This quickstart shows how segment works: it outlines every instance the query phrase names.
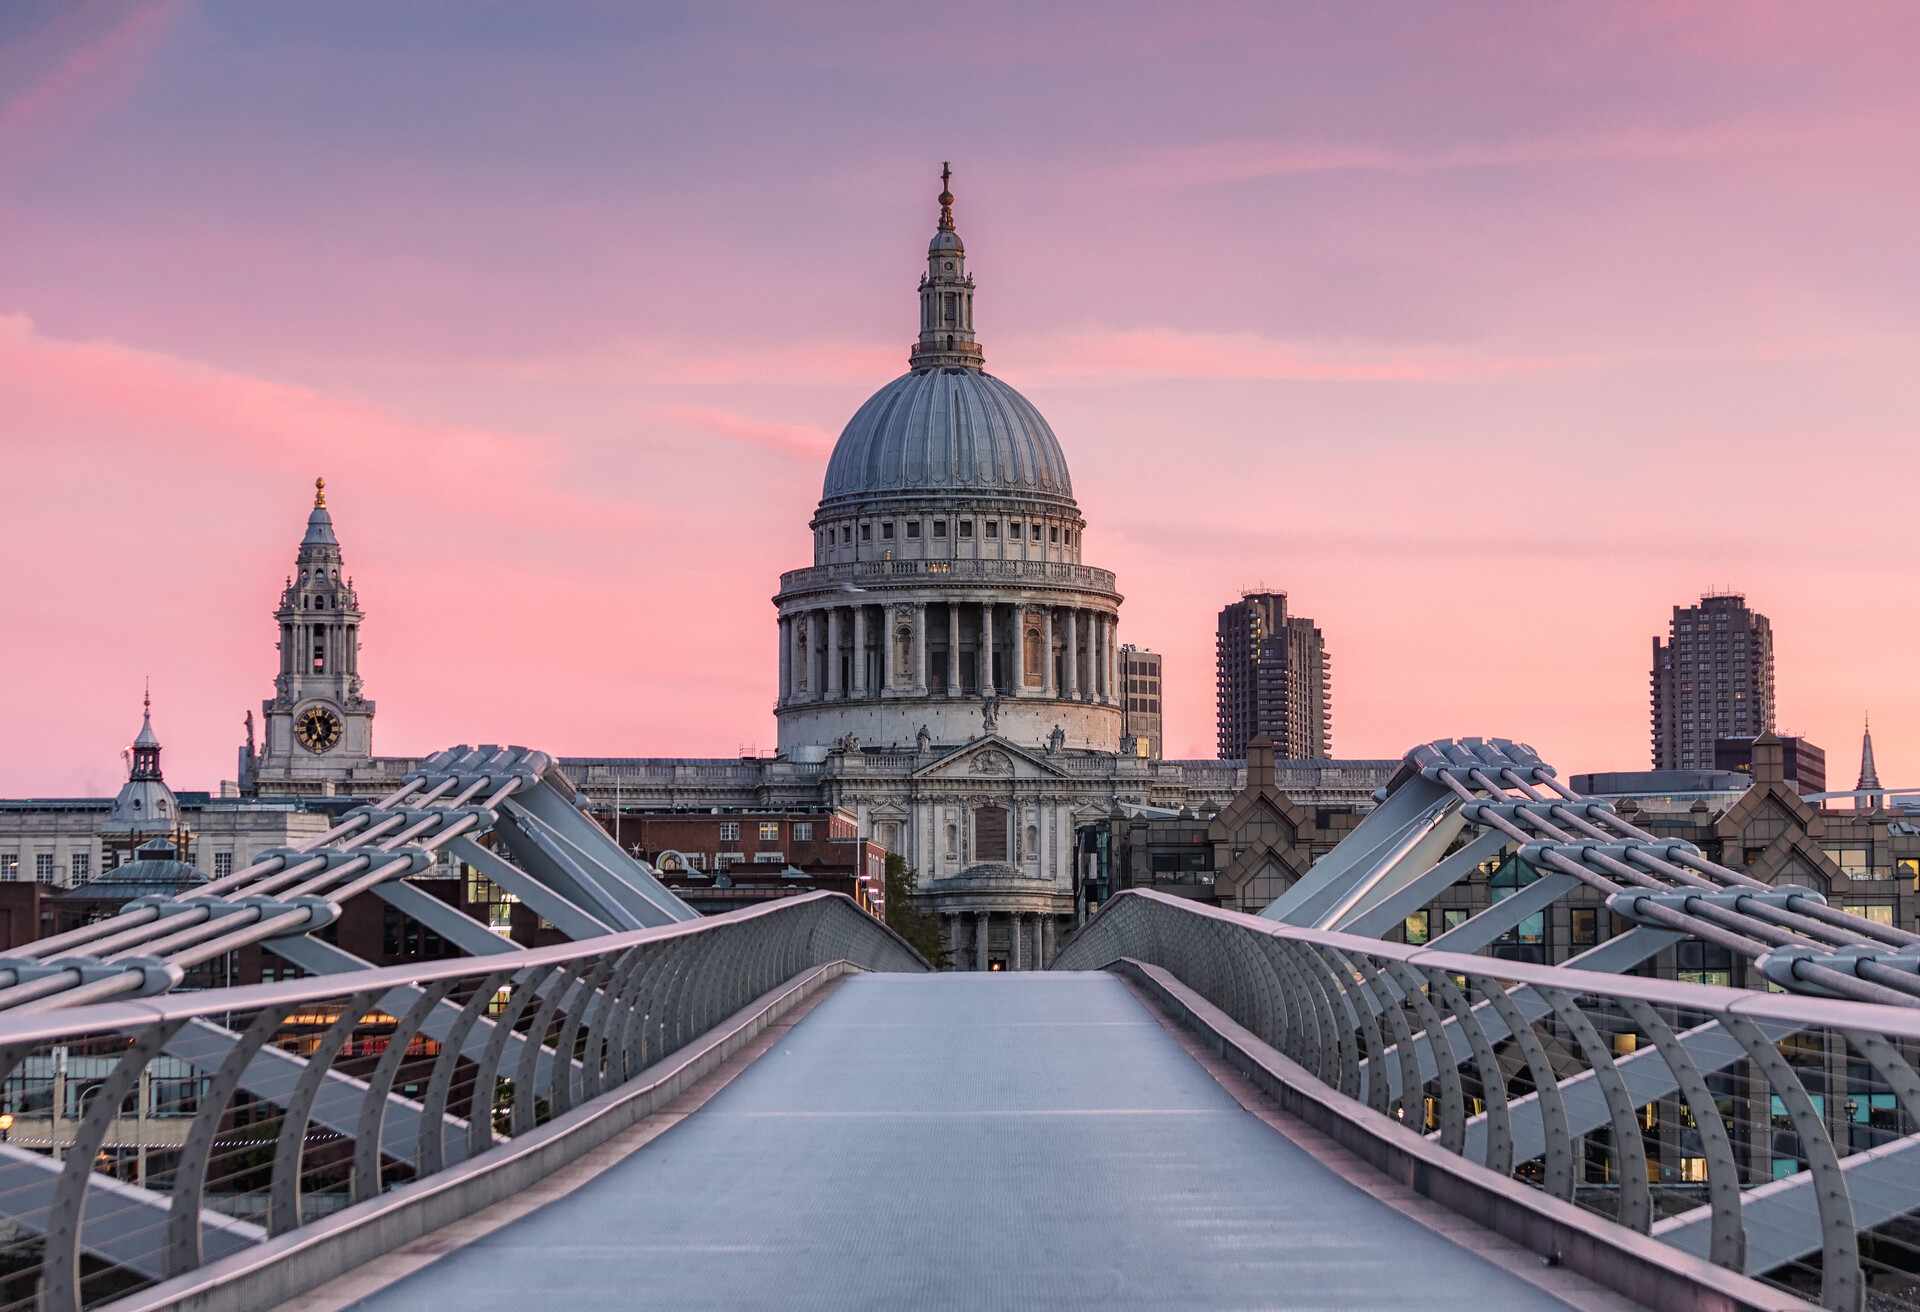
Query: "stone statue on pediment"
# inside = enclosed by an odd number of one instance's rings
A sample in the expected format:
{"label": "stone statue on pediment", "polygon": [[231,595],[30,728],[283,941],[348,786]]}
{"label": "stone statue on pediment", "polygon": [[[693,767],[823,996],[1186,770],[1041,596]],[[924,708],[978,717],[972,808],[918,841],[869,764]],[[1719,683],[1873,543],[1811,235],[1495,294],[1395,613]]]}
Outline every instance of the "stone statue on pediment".
{"label": "stone statue on pediment", "polygon": [[1048,754],[1054,754],[1060,751],[1064,745],[1065,737],[1064,729],[1057,723],[1052,729],[1046,740]]}
{"label": "stone statue on pediment", "polygon": [[982,703],[983,729],[985,734],[990,735],[997,733],[998,697],[986,697]]}
{"label": "stone statue on pediment", "polygon": [[918,753],[925,754],[930,750],[931,737],[928,725],[922,724],[916,733],[916,749]]}

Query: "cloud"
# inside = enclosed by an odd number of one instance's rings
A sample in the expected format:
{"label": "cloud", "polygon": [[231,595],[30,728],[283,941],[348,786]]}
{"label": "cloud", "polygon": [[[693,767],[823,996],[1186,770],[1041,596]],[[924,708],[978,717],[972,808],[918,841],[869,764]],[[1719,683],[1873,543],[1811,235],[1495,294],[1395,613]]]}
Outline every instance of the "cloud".
{"label": "cloud", "polygon": [[681,405],[668,407],[663,411],[664,417],[730,440],[792,456],[816,460],[830,453],[834,438],[827,430],[813,425],[764,421],[732,411],[711,407]]}
{"label": "cloud", "polygon": [[1442,383],[1483,381],[1575,364],[1580,357],[1512,354],[1464,348],[1324,342],[1278,339],[1251,333],[1211,333],[1149,327],[1125,329],[1093,328],[1040,337],[1011,339],[1000,355],[1019,360],[1019,377],[1037,382],[1141,380],[1286,381]]}
{"label": "cloud", "polygon": [[1313,174],[1360,172],[1417,175],[1459,170],[1529,167],[1567,163],[1687,161],[1732,156],[1792,153],[1829,134],[1834,126],[1734,122],[1679,129],[1617,128],[1512,140],[1423,147],[1247,138],[1187,144],[1148,150],[1095,171],[1099,183],[1124,186],[1190,187]]}
{"label": "cloud", "polygon": [[255,471],[299,471],[328,460],[374,464],[404,461],[416,469],[437,464],[455,465],[469,475],[516,471],[524,484],[528,461],[538,462],[542,446],[535,436],[410,418],[381,408],[298,385],[227,370],[193,360],[103,340],[74,340],[46,336],[24,314],[0,314],[0,400],[23,454],[36,429],[60,431],[62,445],[92,446],[119,459],[191,453]]}
{"label": "cloud", "polygon": [[[89,35],[76,37],[72,29],[81,25],[79,8],[22,44],[41,68],[37,76],[23,79],[11,95],[0,97],[0,148],[28,145],[45,136],[55,124],[69,124],[99,109],[128,90],[181,11],[179,0],[130,5],[112,23]],[[65,52],[55,55],[44,47],[67,45]]]}
{"label": "cloud", "polygon": [[662,339],[621,338],[584,350],[541,356],[520,356],[492,365],[512,376],[535,382],[613,383],[622,386],[741,386],[745,385],[868,386],[905,367],[905,341],[893,344],[782,340],[766,344],[703,343]]}

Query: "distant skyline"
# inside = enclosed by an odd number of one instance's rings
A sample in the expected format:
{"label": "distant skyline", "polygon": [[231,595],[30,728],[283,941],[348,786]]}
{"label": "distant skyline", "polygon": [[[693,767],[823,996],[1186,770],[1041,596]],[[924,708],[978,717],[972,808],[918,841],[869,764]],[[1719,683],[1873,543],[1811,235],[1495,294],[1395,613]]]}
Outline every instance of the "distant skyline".
{"label": "distant skyline", "polygon": [[820,6],[53,4],[0,11],[0,573],[11,582],[0,661],[0,796],[112,793],[149,673],[170,783],[217,788],[275,672],[273,608],[320,474],[366,611],[363,665],[383,754],[502,739],[567,754],[716,755],[773,745],[776,576],[809,560],[808,522],[834,435],[869,393],[903,370],[941,159],[951,159],[987,363],[1046,413],[1069,459],[1091,559],[1119,574],[1122,640],[1164,653],[1168,756],[1212,755],[1214,615],[1246,587],[1284,589],[1335,651],[1335,753],[1384,758],[1441,735],[1522,737],[1565,772],[1646,767],[1648,650],[1675,606],[1727,587],[1773,619],[1780,726],[1826,748],[1835,787],[1852,784],[1865,711],[1887,785],[1920,784],[1920,691],[1909,478],[1920,433],[1920,255],[1910,143],[1920,122],[1920,8],[1902,4],[1510,4],[918,9]]}

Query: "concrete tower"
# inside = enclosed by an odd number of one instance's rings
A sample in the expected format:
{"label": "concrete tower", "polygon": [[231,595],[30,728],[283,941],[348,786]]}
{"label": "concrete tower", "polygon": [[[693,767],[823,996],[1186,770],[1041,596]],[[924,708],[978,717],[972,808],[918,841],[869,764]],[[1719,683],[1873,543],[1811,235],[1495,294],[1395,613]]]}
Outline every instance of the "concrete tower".
{"label": "concrete tower", "polygon": [[1673,607],[1667,641],[1653,637],[1650,681],[1652,765],[1657,769],[1714,769],[1716,743],[1721,738],[1752,738],[1775,729],[1775,671],[1773,638],[1768,617],[1749,608],[1740,593],[1717,593],[1704,595],[1697,606]]}

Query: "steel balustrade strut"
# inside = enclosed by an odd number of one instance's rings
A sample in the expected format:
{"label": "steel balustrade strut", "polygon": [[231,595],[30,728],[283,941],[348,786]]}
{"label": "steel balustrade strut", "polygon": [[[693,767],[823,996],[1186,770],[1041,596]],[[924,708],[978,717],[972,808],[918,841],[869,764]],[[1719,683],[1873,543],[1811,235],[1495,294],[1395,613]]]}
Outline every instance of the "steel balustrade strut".
{"label": "steel balustrade strut", "polygon": [[[243,1255],[247,1245],[315,1223],[355,1203],[373,1207],[395,1186],[486,1163],[570,1113],[580,1116],[630,1087],[667,1078],[665,1063],[723,1022],[826,966],[923,972],[927,965],[896,935],[841,894],[820,892],[711,917],[506,954],[354,971],[312,979],[13,1014],[0,1019],[0,1077],[18,1076],[33,1055],[58,1051],[105,1071],[62,1164],[17,1143],[0,1143],[0,1211],[12,1233],[0,1246],[0,1309],[36,1307],[62,1312],[118,1301],[140,1307],[138,1290],[163,1279],[188,1280],[206,1261]],[[186,1127],[167,1159],[165,1186],[150,1189],[98,1174],[95,1155],[135,1120]],[[222,1064],[203,1078],[186,1078],[164,1053],[184,1026],[216,1020],[243,1026]],[[329,1079],[352,1079],[365,1093],[351,1138],[313,1131],[315,1103]],[[245,1094],[242,1076],[259,1053],[276,1047],[301,1075],[276,1101]],[[423,1039],[427,1017],[448,1006],[458,1017],[437,1042]],[[404,988],[418,999],[402,1017],[378,1011],[378,1001]],[[135,1114],[125,1104],[149,1086],[169,1091]],[[507,1061],[509,1036],[523,1044],[518,1061]],[[235,1212],[266,1223],[234,1228]],[[418,1104],[398,1097],[401,1087],[418,1091]],[[467,1041],[484,1024],[490,1031],[478,1045]]]}
{"label": "steel balustrade strut", "polygon": [[[1114,896],[1058,954],[1055,970],[1101,969],[1132,960],[1165,969],[1316,1081],[1350,1100],[1386,1136],[1411,1130],[1501,1176],[1520,1179],[1731,1269],[1813,1294],[1830,1309],[1861,1309],[1870,1272],[1910,1289],[1920,1257],[1906,1228],[1920,1201],[1920,1082],[1911,1063],[1920,1046],[1920,1008],[1737,989],[1483,958],[1274,922],[1144,889]],[[1848,1075],[1845,1116],[1827,1079],[1836,1062]]]}

